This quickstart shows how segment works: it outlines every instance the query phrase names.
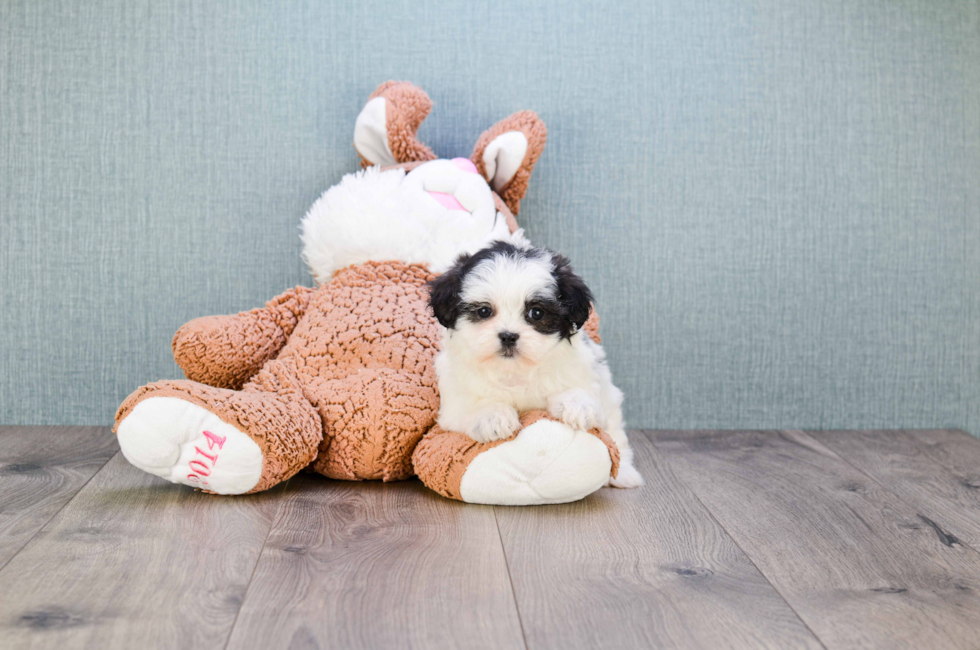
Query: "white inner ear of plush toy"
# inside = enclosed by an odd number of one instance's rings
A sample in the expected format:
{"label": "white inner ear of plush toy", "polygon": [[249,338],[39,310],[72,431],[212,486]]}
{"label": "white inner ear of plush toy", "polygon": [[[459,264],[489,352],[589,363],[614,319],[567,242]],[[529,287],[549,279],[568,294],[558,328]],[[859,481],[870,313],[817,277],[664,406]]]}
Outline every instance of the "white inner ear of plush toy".
{"label": "white inner ear of plush toy", "polygon": [[519,131],[512,131],[502,134],[491,141],[484,151],[482,158],[485,166],[487,179],[495,190],[501,190],[510,182],[520,167],[525,157],[528,146],[528,141],[525,135]]}
{"label": "white inner ear of plush toy", "polygon": [[386,166],[397,164],[389,145],[386,124],[386,99],[382,97],[376,97],[368,102],[356,119],[354,133],[354,145],[359,154],[373,164]]}

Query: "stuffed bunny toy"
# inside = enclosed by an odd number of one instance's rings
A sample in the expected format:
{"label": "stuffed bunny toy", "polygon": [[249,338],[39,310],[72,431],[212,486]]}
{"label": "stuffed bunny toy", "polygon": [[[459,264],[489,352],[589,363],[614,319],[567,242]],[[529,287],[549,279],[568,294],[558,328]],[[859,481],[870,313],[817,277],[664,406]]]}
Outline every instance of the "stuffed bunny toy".
{"label": "stuffed bunny toy", "polygon": [[[434,365],[441,329],[428,307],[426,282],[449,267],[460,254],[474,252],[494,241],[523,238],[515,218],[546,140],[546,126],[532,111],[517,112],[481,135],[470,158],[439,159],[416,136],[432,105],[426,93],[407,82],[389,82],[377,87],[355,122],[354,143],[365,169],[348,175],[318,199],[303,220],[303,255],[316,283],[315,288],[294,287],[248,313],[198,318],[182,326],[173,338],[173,355],[188,379],[159,381],[138,388],[118,409],[115,428],[122,451],[132,465],[168,480],[226,496],[264,491],[306,468],[333,479],[396,481],[418,476],[428,487],[449,498],[475,503],[521,505],[566,502],[580,499],[605,485],[616,472],[620,452],[604,430],[577,431],[539,411],[522,414],[522,428],[511,438],[484,444],[436,426],[439,401]],[[593,313],[585,329],[597,340],[597,319]]]}

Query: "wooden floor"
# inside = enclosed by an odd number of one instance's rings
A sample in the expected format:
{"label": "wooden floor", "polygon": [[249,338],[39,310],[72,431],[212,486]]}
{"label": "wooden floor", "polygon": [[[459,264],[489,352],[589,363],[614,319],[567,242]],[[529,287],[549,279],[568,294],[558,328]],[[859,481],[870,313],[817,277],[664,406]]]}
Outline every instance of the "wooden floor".
{"label": "wooden floor", "polygon": [[602,490],[579,503],[557,506],[517,508],[466,505],[441,498],[415,481],[393,484],[336,482],[304,474],[267,493],[245,497],[214,497],[166,483],[127,464],[107,428],[0,427],[0,648],[114,649],[195,648],[617,648],[980,648],[980,441],[955,430],[802,433],[798,431],[633,431],[638,466],[649,483],[638,491]]}

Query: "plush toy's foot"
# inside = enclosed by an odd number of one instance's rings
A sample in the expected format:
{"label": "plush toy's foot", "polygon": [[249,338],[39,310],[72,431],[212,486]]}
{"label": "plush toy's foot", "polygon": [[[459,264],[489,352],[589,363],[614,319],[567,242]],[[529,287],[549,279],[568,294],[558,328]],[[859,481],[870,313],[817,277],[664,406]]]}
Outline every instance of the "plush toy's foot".
{"label": "plush toy's foot", "polygon": [[126,399],[117,412],[115,429],[124,455],[135,466],[173,482],[190,485],[221,494],[238,494],[265,490],[294,475],[312,462],[323,436],[320,417],[298,388],[289,367],[271,361],[240,391],[217,388],[191,381],[160,381],[139,388]]}
{"label": "plush toy's foot", "polygon": [[119,425],[117,433],[121,450],[128,461],[138,468],[172,482],[202,488],[220,494],[243,494],[253,489],[260,480],[263,466],[263,456],[260,448],[249,436],[223,421],[205,408],[176,397],[151,397],[140,402]]}
{"label": "plush toy's foot", "polygon": [[488,443],[477,443],[462,433],[446,432],[436,428],[420,442],[413,456],[414,467],[419,477],[427,486],[445,496],[467,502],[500,505],[529,505],[570,502],[581,499],[605,485],[611,474],[617,474],[619,457],[618,451],[607,435],[596,430],[589,431],[575,430],[540,411],[522,414],[523,427],[516,436],[507,440]]}

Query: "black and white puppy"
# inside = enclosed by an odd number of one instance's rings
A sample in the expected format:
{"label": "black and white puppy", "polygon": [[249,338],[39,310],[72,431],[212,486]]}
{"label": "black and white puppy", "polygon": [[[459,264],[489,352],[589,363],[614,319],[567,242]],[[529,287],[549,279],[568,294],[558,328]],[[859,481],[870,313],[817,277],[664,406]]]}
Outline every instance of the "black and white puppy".
{"label": "black and white puppy", "polygon": [[590,313],[593,297],[588,287],[573,271],[566,258],[552,251],[499,241],[473,254],[460,256],[452,267],[430,283],[430,305],[438,321],[445,327],[441,351],[436,360],[441,403],[438,422],[443,429],[464,432],[479,443],[508,438],[520,428],[518,412],[543,409],[572,428],[584,430],[599,427],[607,432],[620,450],[619,476],[609,484],[624,488],[641,486],[644,481],[633,465],[633,456],[622,424],[622,392],[613,385],[603,349],[581,331]]}

